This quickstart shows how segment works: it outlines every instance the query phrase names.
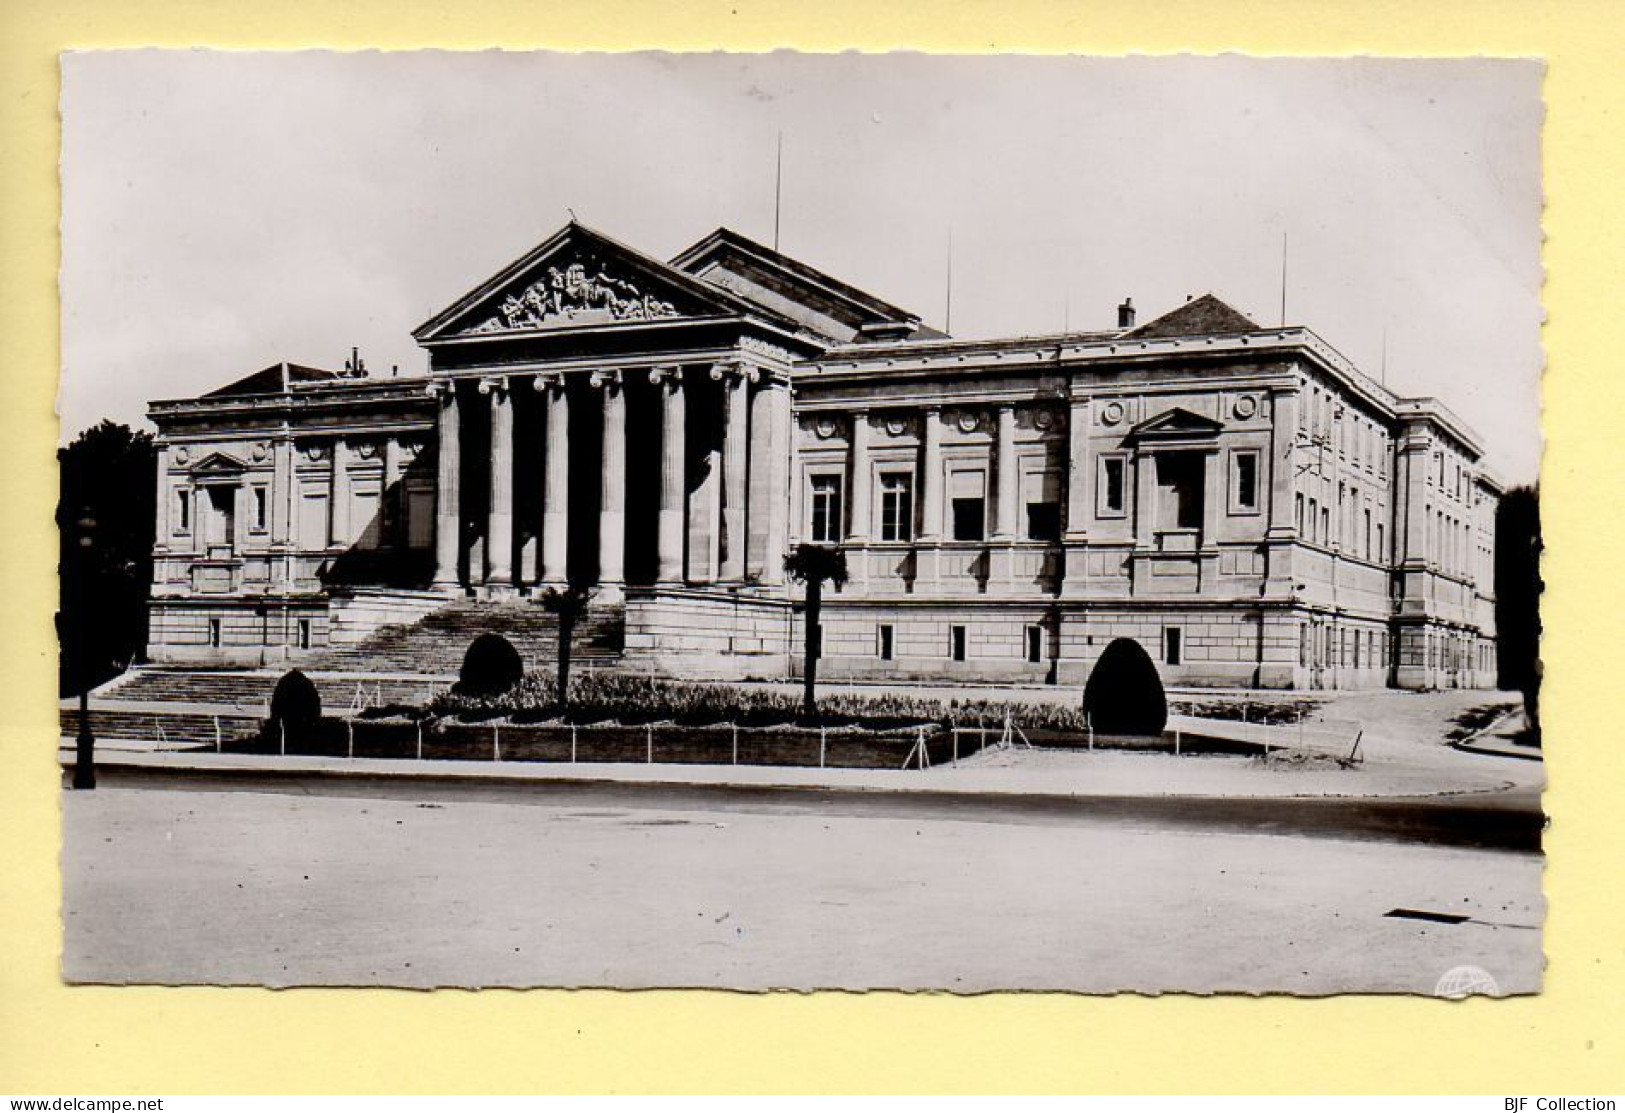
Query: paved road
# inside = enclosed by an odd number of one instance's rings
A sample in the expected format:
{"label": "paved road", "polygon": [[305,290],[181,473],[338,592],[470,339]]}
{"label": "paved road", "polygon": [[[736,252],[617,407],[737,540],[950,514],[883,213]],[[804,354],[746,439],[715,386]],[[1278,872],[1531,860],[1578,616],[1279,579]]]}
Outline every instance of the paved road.
{"label": "paved road", "polygon": [[[1508,993],[1539,988],[1541,903],[1539,854],[1403,841],[1411,826],[1485,805],[1459,800],[1407,818],[1396,802],[1300,802],[1295,822],[1249,815],[1234,801],[1011,802],[795,791],[747,792],[603,786],[565,791],[483,785],[298,782],[145,778],[138,782],[110,771],[97,793],[64,793],[65,973],[73,980],[298,984],[707,986],[741,988],[1142,989],[1430,992],[1443,972],[1464,963],[1485,968]],[[1468,918],[1451,923],[1389,917],[1398,907]],[[1515,800],[1499,801],[1502,813],[1523,815]],[[1323,837],[1281,837],[1313,828]]]}
{"label": "paved road", "polygon": [[216,773],[203,769],[109,765],[98,772],[103,785],[184,791],[239,791],[441,802],[483,802],[533,806],[612,806],[639,809],[724,810],[763,815],[803,815],[969,821],[1027,825],[1108,825],[1141,829],[1184,830],[1420,842],[1432,845],[1538,851],[1543,824],[1538,787],[1523,787],[1498,792],[1422,797],[1215,797],[984,792],[827,791],[808,787],[695,784],[634,784],[584,780],[541,783],[461,776],[371,777],[346,770],[344,776],[319,776],[274,770]]}

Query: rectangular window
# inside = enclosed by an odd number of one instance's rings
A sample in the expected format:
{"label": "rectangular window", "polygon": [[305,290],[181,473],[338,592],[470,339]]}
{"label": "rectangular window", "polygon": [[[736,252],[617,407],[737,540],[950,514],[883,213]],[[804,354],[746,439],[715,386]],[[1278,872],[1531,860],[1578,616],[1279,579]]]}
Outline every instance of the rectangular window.
{"label": "rectangular window", "polygon": [[1050,542],[1059,541],[1061,532],[1060,481],[1058,473],[1049,471],[1031,471],[1022,476],[1023,500],[1026,511],[1026,538],[1033,541]]}
{"label": "rectangular window", "polygon": [[1028,663],[1038,663],[1042,662],[1043,636],[1043,629],[1039,626],[1027,626],[1026,631],[1026,655]]}
{"label": "rectangular window", "polygon": [[307,650],[311,648],[312,627],[310,618],[298,619],[297,636],[298,649]]}
{"label": "rectangular window", "polygon": [[957,541],[979,541],[985,538],[985,474],[981,471],[959,471],[952,473],[950,481],[950,503],[952,518],[953,539]]}
{"label": "rectangular window", "polygon": [[1237,451],[1232,453],[1231,484],[1232,512],[1251,513],[1258,511],[1259,457],[1257,451]]}
{"label": "rectangular window", "polygon": [[895,642],[893,625],[887,624],[882,624],[877,627],[877,655],[881,660],[890,661],[895,659]]}
{"label": "rectangular window", "polygon": [[176,523],[175,532],[180,533],[189,533],[191,529],[191,512],[192,502],[190,489],[183,489],[176,492]]}
{"label": "rectangular window", "polygon": [[1368,507],[1363,510],[1364,534],[1364,555],[1367,560],[1373,559],[1373,526],[1371,509]]}
{"label": "rectangular window", "polygon": [[953,661],[965,661],[967,649],[967,628],[962,625],[953,625],[950,629],[950,656]]}
{"label": "rectangular window", "polygon": [[302,493],[300,509],[299,532],[301,547],[308,549],[326,549],[330,544],[328,503],[329,499],[325,489],[309,485]]}
{"label": "rectangular window", "polygon": [[1119,456],[1108,456],[1100,458],[1098,513],[1099,517],[1122,517],[1126,512],[1126,458]]}
{"label": "rectangular window", "polygon": [[1320,514],[1320,535],[1318,539],[1329,546],[1331,537],[1331,530],[1330,507],[1322,507]]}
{"label": "rectangular window", "polygon": [[881,475],[881,541],[907,541],[912,539],[913,513],[913,475],[907,472],[889,472]]}
{"label": "rectangular window", "polygon": [[1300,538],[1303,536],[1305,525],[1305,497],[1301,492],[1295,493],[1295,516],[1296,528]]}
{"label": "rectangular window", "polygon": [[810,478],[810,508],[809,537],[812,542],[826,544],[838,543],[842,536],[842,481],[839,475],[815,475]]}
{"label": "rectangular window", "polygon": [[212,648],[220,648],[222,643],[222,624],[220,618],[209,618],[208,623],[208,645]]}
{"label": "rectangular window", "polygon": [[263,532],[267,528],[268,506],[268,490],[262,486],[252,487],[252,529]]}
{"label": "rectangular window", "polygon": [[1177,627],[1165,627],[1163,633],[1163,653],[1164,663],[1173,666],[1182,664],[1182,629]]}

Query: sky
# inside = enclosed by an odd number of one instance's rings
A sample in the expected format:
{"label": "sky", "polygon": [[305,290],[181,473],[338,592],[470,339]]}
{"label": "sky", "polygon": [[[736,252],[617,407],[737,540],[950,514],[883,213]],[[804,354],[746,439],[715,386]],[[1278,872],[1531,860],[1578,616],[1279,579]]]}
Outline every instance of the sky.
{"label": "sky", "polygon": [[951,332],[966,339],[1114,326],[1116,304],[1131,295],[1144,320],[1210,290],[1266,326],[1281,323],[1284,277],[1285,323],[1306,326],[1398,393],[1438,397],[1481,435],[1489,463],[1513,484],[1535,481],[1540,451],[1540,66],[1530,62],[1476,60],[998,57],[845,54],[261,53],[129,50],[63,56],[62,439],[104,418],[141,425],[147,400],[195,395],[279,360],[337,368],[357,345],[372,373],[427,371],[410,331],[555,231],[571,217],[662,259],[724,225],[769,244],[774,236],[776,149],[783,138],[778,240],[782,251],[944,326],[952,264]]}

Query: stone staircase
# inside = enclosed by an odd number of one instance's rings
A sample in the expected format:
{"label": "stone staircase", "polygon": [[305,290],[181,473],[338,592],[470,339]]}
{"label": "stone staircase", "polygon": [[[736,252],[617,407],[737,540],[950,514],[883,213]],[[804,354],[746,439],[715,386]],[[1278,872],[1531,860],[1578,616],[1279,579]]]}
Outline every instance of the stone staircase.
{"label": "stone staircase", "polygon": [[[116,682],[93,694],[96,703],[169,703],[207,705],[262,713],[283,670],[251,671],[152,667],[133,670]],[[419,703],[446,685],[444,681],[401,679],[367,679],[344,677],[313,677],[326,709],[337,712],[354,704],[359,684],[365,703]]]}
{"label": "stone staircase", "polygon": [[[300,665],[307,672],[379,673],[424,676],[456,676],[470,642],[483,633],[497,633],[511,642],[523,658],[527,673],[551,672],[556,661],[558,628],[557,619],[533,601],[517,599],[497,601],[463,600],[453,601],[410,624],[385,627],[356,644],[331,647]],[[622,606],[595,605],[577,625],[573,642],[572,662],[586,668],[619,663],[624,647],[625,615]]]}
{"label": "stone staircase", "polygon": [[[218,740],[224,746],[254,734],[260,727],[259,717],[225,713],[217,715],[204,713],[163,710],[126,710],[103,706],[92,710],[91,721],[95,735],[100,739],[116,739],[174,745],[215,746]],[[59,712],[59,728],[62,739],[73,739],[78,731],[79,715],[77,708],[61,708]]]}

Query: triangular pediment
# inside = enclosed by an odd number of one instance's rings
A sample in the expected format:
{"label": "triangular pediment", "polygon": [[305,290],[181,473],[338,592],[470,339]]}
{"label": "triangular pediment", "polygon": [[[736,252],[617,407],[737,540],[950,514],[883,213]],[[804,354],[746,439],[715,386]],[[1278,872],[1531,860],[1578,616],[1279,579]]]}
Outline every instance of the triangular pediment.
{"label": "triangular pediment", "polygon": [[452,337],[518,333],[666,320],[734,315],[746,309],[742,303],[669,266],[579,224],[574,222],[413,332],[423,343]]}
{"label": "triangular pediment", "polygon": [[1160,414],[1132,428],[1127,436],[1131,438],[1178,437],[1196,437],[1217,435],[1223,428],[1222,423],[1187,409],[1176,407]]}
{"label": "triangular pediment", "polygon": [[249,466],[243,461],[224,452],[212,452],[197,462],[190,470],[194,478],[212,475],[239,475],[245,472]]}

